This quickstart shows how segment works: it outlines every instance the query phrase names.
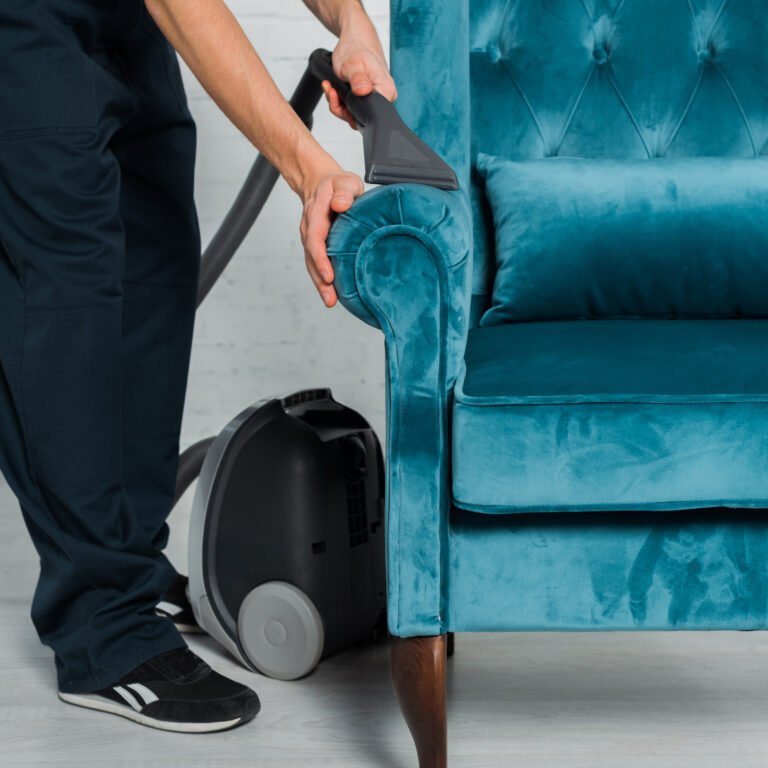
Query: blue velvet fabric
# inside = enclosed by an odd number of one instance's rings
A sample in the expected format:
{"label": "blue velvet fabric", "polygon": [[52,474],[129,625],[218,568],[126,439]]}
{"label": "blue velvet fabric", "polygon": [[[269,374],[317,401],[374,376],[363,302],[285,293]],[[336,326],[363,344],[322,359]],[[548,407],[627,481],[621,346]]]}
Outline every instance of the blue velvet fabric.
{"label": "blue velvet fabric", "polygon": [[[486,515],[453,508],[451,465],[457,443],[466,450],[452,423],[454,383],[463,370],[466,335],[487,308],[494,275],[493,222],[473,160],[479,152],[521,161],[556,156],[617,159],[704,156],[753,157],[768,154],[768,27],[764,0],[474,0],[470,3],[435,0],[391,0],[391,66],[400,91],[397,106],[405,121],[456,169],[462,190],[451,194],[407,185],[367,192],[333,226],[329,244],[342,303],[359,318],[382,329],[386,340],[388,392],[387,539],[389,623],[394,634],[409,636],[460,630],[541,628],[704,627],[765,627],[766,564],[765,519],[763,510],[553,513]],[[679,361],[665,358],[658,368],[675,380]],[[739,399],[732,407],[755,405]],[[511,358],[510,369],[526,357]]]}
{"label": "blue velvet fabric", "polygon": [[483,326],[515,321],[623,317],[768,317],[768,159],[700,158],[633,160],[551,158],[537,161],[512,161],[481,154],[477,165],[485,179],[495,227],[496,265],[492,305],[480,321]]}
{"label": "blue velvet fabric", "polygon": [[456,506],[490,513],[644,509],[663,510],[703,507],[768,507],[768,354],[768,320],[604,320],[519,323],[471,330],[467,347],[465,373],[456,384],[453,426],[453,489]]}
{"label": "blue velvet fabric", "polygon": [[327,241],[341,302],[359,318],[382,329],[386,343],[387,367],[387,443],[386,526],[388,561],[388,618],[391,631],[402,636],[432,634],[441,625],[444,599],[443,577],[447,555],[447,520],[452,501],[449,476],[450,412],[454,383],[462,366],[468,323],[470,279],[470,224],[466,196],[415,185],[398,185],[371,190],[359,198],[351,210],[338,218]]}
{"label": "blue velvet fabric", "polygon": [[[471,0],[470,41],[471,162],[479,152],[512,159],[535,159],[555,156],[625,158],[712,156],[751,157],[768,154],[768,29],[765,0],[482,0]],[[493,281],[493,225],[479,174],[474,174],[470,192],[474,213],[474,267],[475,319],[487,304]],[[399,83],[400,101],[418,100],[422,82]],[[451,112],[433,112],[434,132],[453,121]],[[452,4],[421,0],[421,4],[453,16]],[[406,45],[400,28],[401,19],[393,18],[393,32],[402,47]]]}
{"label": "blue velvet fabric", "polygon": [[655,630],[768,629],[768,510],[718,510],[655,513],[625,512],[499,516],[485,515],[454,509],[450,521],[447,611],[444,626],[447,631],[568,630]]}

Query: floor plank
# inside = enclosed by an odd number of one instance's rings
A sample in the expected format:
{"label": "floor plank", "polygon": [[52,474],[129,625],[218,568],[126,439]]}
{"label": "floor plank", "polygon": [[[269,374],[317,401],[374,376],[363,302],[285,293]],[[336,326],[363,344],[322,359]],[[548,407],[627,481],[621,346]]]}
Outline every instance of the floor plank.
{"label": "floor plank", "polygon": [[[634,633],[478,635],[458,636],[456,656],[449,664],[449,750],[452,768],[596,768],[768,768],[768,634],[760,632]],[[259,677],[237,666],[208,638],[193,638],[190,645],[218,669],[254,686],[262,697],[263,711],[253,724],[225,734],[183,736],[144,729],[120,719],[63,705],[55,697],[52,655],[38,642],[28,614],[38,562],[8,491],[0,485],[0,517],[4,531],[0,546],[0,677],[0,767],[5,768],[225,768],[308,768],[313,765],[346,768],[415,768],[415,758],[407,730],[399,715],[388,679],[386,644],[364,646],[323,662],[313,676],[299,682],[283,683]]]}

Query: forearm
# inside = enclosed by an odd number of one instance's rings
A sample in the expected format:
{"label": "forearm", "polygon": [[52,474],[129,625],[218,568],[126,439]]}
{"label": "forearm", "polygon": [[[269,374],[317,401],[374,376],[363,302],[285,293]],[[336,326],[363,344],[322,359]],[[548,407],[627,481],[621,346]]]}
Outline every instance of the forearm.
{"label": "forearm", "polygon": [[377,33],[363,7],[361,0],[302,0],[308,9],[317,17],[326,28],[338,37],[348,34],[364,40],[375,49],[385,59]]}
{"label": "forearm", "polygon": [[[315,140],[282,95],[237,21],[222,0],[145,0],[148,10],[160,28],[219,107],[238,128],[273,164],[297,193],[302,194],[319,176],[339,170],[338,164]],[[344,5],[343,0],[325,5]]]}

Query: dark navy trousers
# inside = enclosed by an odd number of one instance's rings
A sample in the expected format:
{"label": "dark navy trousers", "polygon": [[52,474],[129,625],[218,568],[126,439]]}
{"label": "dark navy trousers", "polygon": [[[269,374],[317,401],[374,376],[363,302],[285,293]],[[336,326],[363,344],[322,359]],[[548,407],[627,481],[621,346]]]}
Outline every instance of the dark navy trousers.
{"label": "dark navy trousers", "polygon": [[168,537],[167,517],[172,503],[194,316],[200,245],[193,195],[195,128],[187,107],[176,57],[139,0],[2,0],[0,7],[0,467],[17,498],[40,560],[40,575],[32,605],[32,620],[42,641],[54,651],[60,690],[80,693],[109,686],[146,658],[185,644],[170,620],[155,616],[153,607],[176,573],[163,553]]}

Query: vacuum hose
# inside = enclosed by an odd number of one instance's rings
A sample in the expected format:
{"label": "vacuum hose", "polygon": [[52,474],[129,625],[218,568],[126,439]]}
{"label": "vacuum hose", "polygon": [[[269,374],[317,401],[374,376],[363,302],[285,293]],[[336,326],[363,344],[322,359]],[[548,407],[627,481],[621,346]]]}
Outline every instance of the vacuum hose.
{"label": "vacuum hose", "polygon": [[[258,155],[242,187],[230,209],[203,254],[201,264],[197,300],[197,307],[201,304],[230,262],[249,232],[267,200],[279,176],[278,170],[262,155]],[[304,124],[311,129],[312,125],[312,115],[322,95],[320,82],[311,70],[306,69],[289,102],[292,107]]]}
{"label": "vacuum hose", "polygon": [[[196,305],[200,306],[232,259],[255,222],[277,181],[279,173],[263,155],[258,155],[242,187],[227,214],[202,255]],[[187,448],[179,457],[174,505],[199,475],[207,452],[215,438],[206,438]],[[320,80],[307,68],[289,101],[291,106],[305,125],[312,129],[312,115],[322,95]]]}
{"label": "vacuum hose", "polygon": [[[376,91],[364,96],[355,96],[348,84],[337,77],[333,69],[332,55],[328,50],[318,49],[311,54],[308,66],[289,101],[290,105],[308,128],[312,127],[312,115],[322,96],[321,82],[328,79],[356,121],[363,136],[366,181],[378,184],[406,182],[429,184],[438,188],[452,190],[459,189],[455,172],[408,128],[399,116],[393,104]],[[240,247],[266,202],[279,176],[278,172],[264,156],[258,155],[242,187],[230,209],[202,256],[197,301],[199,307]],[[206,451],[212,442],[211,438],[194,445],[180,456],[177,480],[177,500],[200,472]]]}

